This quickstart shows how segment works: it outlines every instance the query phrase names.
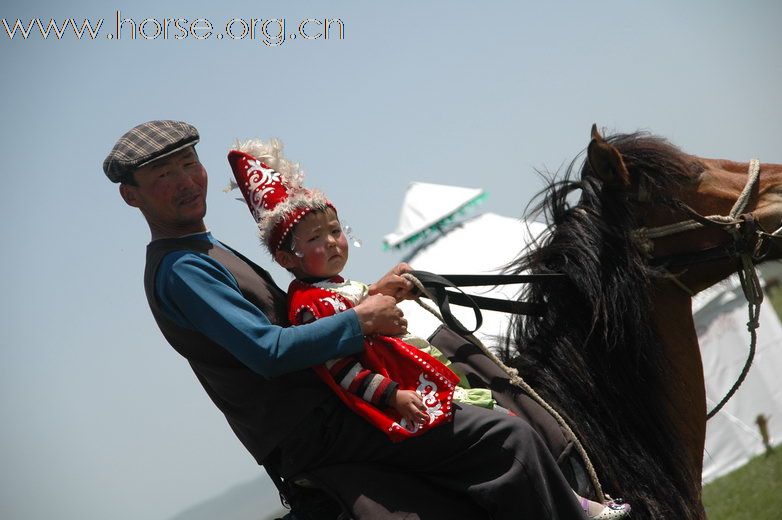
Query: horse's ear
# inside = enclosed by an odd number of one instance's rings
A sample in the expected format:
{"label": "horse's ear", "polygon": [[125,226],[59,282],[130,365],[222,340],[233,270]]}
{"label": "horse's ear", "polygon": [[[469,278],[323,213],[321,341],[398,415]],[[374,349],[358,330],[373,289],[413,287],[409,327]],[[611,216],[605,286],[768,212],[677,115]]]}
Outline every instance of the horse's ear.
{"label": "horse's ear", "polygon": [[594,123],[591,130],[591,141],[587,150],[587,160],[592,171],[598,177],[604,181],[607,185],[618,187],[626,187],[630,185],[630,176],[621,155],[617,149],[603,139]]}

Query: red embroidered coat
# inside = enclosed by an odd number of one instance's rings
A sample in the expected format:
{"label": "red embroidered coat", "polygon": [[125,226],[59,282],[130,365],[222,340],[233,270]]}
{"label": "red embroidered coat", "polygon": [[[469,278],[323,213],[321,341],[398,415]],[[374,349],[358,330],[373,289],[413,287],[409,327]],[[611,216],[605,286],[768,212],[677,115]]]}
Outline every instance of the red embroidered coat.
{"label": "red embroidered coat", "polygon": [[[383,431],[395,442],[418,435],[438,425],[451,420],[451,408],[454,389],[459,380],[458,376],[438,360],[397,338],[377,335],[365,337],[365,349],[361,354],[331,361],[324,365],[314,367],[315,371],[337,394],[344,403],[358,414]],[[312,284],[295,279],[288,288],[290,324],[301,325],[303,311],[309,311],[315,319],[332,315],[353,307],[359,302],[349,294],[350,283],[337,276],[326,281]],[[408,422],[399,416],[394,409],[385,405],[385,399],[395,388],[397,384],[399,389],[416,391],[421,397],[429,416],[429,422],[423,425]]]}

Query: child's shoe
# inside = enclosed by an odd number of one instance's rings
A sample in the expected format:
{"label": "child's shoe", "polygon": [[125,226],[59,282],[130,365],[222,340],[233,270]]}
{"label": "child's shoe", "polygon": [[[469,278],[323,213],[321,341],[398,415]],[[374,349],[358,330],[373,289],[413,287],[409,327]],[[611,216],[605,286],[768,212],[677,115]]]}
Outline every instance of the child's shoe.
{"label": "child's shoe", "polygon": [[590,514],[590,501],[582,497],[580,500],[582,508],[591,520],[615,520],[628,518],[631,508],[629,504],[623,503],[618,503],[613,500],[610,500],[602,505],[605,507],[596,514]]}

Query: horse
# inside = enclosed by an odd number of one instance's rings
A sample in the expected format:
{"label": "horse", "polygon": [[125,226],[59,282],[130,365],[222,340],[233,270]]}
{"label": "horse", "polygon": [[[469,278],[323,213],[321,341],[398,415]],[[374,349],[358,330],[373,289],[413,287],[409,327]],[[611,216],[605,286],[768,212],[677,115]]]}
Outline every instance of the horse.
{"label": "horse", "polygon": [[[623,496],[633,507],[633,518],[705,519],[701,496],[701,475],[707,414],[703,370],[691,309],[691,296],[737,272],[737,257],[753,262],[782,257],[782,247],[777,239],[782,221],[782,165],[765,163],[748,183],[748,171],[754,164],[702,158],[685,153],[664,139],[644,132],[603,137],[594,125],[584,161],[573,159],[561,180],[552,180],[527,209],[530,216],[545,214],[549,228],[544,237],[529,245],[506,270],[511,273],[564,274],[562,278],[529,285],[520,299],[545,306],[543,317],[515,317],[504,347],[510,365],[566,418],[587,451],[607,492]],[[676,228],[681,220],[699,223]],[[644,233],[651,229],[672,231],[656,234]],[[730,215],[708,219],[703,215]]]}

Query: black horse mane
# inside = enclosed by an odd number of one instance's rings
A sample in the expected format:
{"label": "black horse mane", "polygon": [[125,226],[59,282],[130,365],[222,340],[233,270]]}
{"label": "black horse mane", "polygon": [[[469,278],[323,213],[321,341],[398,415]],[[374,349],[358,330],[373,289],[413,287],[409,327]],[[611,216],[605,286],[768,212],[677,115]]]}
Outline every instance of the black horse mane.
{"label": "black horse mane", "polygon": [[[660,391],[665,362],[650,315],[652,282],[664,275],[650,266],[630,236],[637,226],[633,196],[602,181],[585,159],[579,168],[579,156],[569,165],[562,180],[552,180],[536,199],[541,201],[527,213],[532,217],[544,214],[549,225],[548,234],[525,250],[509,268],[509,272],[565,273],[566,279],[530,285],[522,299],[547,306],[544,317],[523,317],[514,321],[506,351],[509,361],[538,392],[565,416],[590,455],[606,492],[622,496],[633,505],[633,518],[691,518],[699,516],[691,492],[701,475],[689,475],[687,454],[671,427]],[[605,140],[619,150],[635,184],[639,178],[651,194],[667,193],[683,183],[692,182],[702,165],[663,139],[643,133],[610,136]],[[570,202],[580,193],[577,203]]]}

